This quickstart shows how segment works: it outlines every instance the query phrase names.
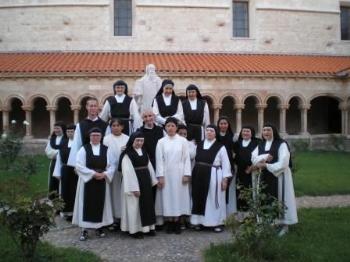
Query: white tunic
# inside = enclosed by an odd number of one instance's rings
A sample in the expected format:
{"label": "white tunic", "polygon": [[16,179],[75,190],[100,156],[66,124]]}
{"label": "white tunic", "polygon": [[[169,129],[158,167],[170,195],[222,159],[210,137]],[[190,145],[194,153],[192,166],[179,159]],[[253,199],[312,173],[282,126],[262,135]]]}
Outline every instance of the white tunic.
{"label": "white tunic", "polygon": [[[156,98],[153,102],[153,107],[152,109],[155,116],[156,123],[160,125],[164,125],[167,117],[162,117],[159,111],[159,109]],[[181,101],[179,99],[179,101],[176,113],[173,115],[171,115],[180,121],[180,122],[184,123],[184,120],[183,109]],[[172,95],[168,96],[166,96],[163,94],[162,94],[164,101],[165,105],[169,106],[171,103],[171,99]]]}
{"label": "white tunic", "polygon": [[182,181],[183,176],[191,176],[191,167],[189,150],[188,145],[188,141],[177,134],[172,137],[166,136],[159,140],[156,149],[156,173],[157,177],[164,177],[165,184],[162,189],[158,190],[157,195],[161,200],[162,206],[161,205],[162,210],[156,210],[156,215],[160,215],[159,212],[164,216],[171,217],[175,217],[183,215],[190,215],[190,205],[189,184],[183,184]]}
{"label": "white tunic", "polygon": [[[285,194],[284,199],[284,203],[287,208],[285,215],[283,220],[279,221],[280,223],[288,225],[295,224],[298,222],[296,203],[292,175],[289,166],[290,153],[288,149],[287,145],[284,141],[280,146],[278,150],[278,161],[272,164],[267,164],[266,167],[268,171],[278,178],[278,199],[282,202],[282,196],[283,180],[284,182],[284,192]],[[266,160],[269,154],[258,154],[258,146],[252,153],[252,162],[253,166],[262,160]],[[265,150],[270,150],[272,143],[272,141],[266,141]],[[257,187],[256,186],[256,178],[253,174],[253,186]]]}
{"label": "white tunic", "polygon": [[[83,146],[79,151],[77,156],[76,167],[77,174],[79,175],[73,214],[72,224],[78,225],[79,227],[86,228],[100,228],[109,225],[113,223],[113,217],[112,210],[110,189],[109,185],[112,181],[116,166],[115,164],[115,160],[110,150],[107,150],[107,168],[105,172],[107,176],[105,180],[106,182],[105,198],[103,214],[102,222],[96,223],[83,221],[84,192],[85,183],[91,180],[96,172],[93,170],[86,167],[86,152]],[[92,150],[94,155],[99,155],[100,145],[92,145]]]}
{"label": "white tunic", "polygon": [[106,145],[111,152],[115,161],[116,168],[112,182],[110,185],[111,193],[111,198],[113,213],[114,218],[120,218],[121,216],[121,197],[120,199],[121,193],[121,174],[118,170],[119,161],[120,155],[128,141],[129,137],[129,136],[126,135],[122,133],[122,134],[118,136],[111,134],[105,136],[103,140],[103,144]]}
{"label": "white tunic", "polygon": [[[133,130],[136,131],[136,129],[142,126],[142,120],[140,116],[138,106],[135,101],[136,100],[132,99],[129,106],[130,118],[134,120],[133,121],[129,123],[129,135],[131,134]],[[100,114],[100,118],[103,120],[107,122],[111,117],[111,112],[110,102],[106,101]],[[123,103],[124,100],[126,96],[125,94],[124,94],[120,96],[116,95],[114,96],[116,99],[117,103]]]}
{"label": "white tunic", "polygon": [[[132,234],[139,232],[147,233],[148,232],[155,229],[155,225],[152,225],[143,227],[141,221],[139,205],[139,198],[135,196],[132,192],[140,191],[137,176],[131,161],[129,157],[125,155],[122,161],[122,167],[123,175],[121,197],[122,214],[121,219],[121,230],[125,232]],[[152,186],[156,185],[158,182],[155,176],[154,170],[150,161],[149,161],[148,165],[148,169],[150,173],[152,184]],[[142,155],[142,151],[137,150],[138,155]]]}
{"label": "white tunic", "polygon": [[[74,137],[69,156],[67,163],[67,165],[74,167],[76,166],[76,160],[77,154],[80,149],[83,145],[82,139],[81,136],[80,124],[78,123],[76,126],[76,128],[74,133]],[[105,132],[105,136],[106,135],[110,133],[110,127],[108,126]],[[91,120],[94,121],[98,120],[98,117],[97,117],[93,119]]]}
{"label": "white tunic", "polygon": [[[192,225],[201,225],[211,227],[223,225],[225,220],[227,216],[226,203],[226,191],[223,191],[221,186],[223,178],[227,178],[232,176],[230,162],[228,157],[227,152],[223,145],[218,152],[212,165],[218,165],[222,167],[219,170],[214,167],[211,168],[211,174],[208,195],[206,201],[205,212],[204,216],[202,215],[196,215],[192,214],[190,220]],[[203,148],[206,150],[210,148],[215,141],[209,141],[205,140]],[[218,202],[219,206],[217,209],[215,201],[216,195],[216,190],[218,193]],[[216,173],[218,176],[218,183],[216,183]],[[234,191],[234,196],[236,196],[236,192]]]}
{"label": "white tunic", "polygon": [[[55,149],[52,148],[50,142],[50,138],[46,146],[45,151],[46,156],[50,159],[56,159],[57,153],[58,155],[59,150]],[[61,142],[61,140],[63,136],[56,136],[55,143],[55,145],[59,145]]]}

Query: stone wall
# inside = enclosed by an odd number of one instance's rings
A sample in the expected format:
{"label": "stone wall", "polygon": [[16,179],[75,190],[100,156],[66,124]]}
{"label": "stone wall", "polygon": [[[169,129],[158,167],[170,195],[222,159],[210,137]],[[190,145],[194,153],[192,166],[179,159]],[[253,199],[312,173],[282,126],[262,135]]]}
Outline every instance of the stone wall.
{"label": "stone wall", "polygon": [[[232,38],[232,12],[231,1],[207,0],[133,0],[133,36],[127,37],[121,37],[113,36],[113,0],[56,0],[52,1],[36,0],[27,1],[17,0],[5,0],[0,2],[0,51],[82,50],[145,51],[187,51],[210,52],[253,52],[341,54],[346,55],[350,53],[350,41],[340,41],[340,26],[339,1],[333,0],[294,0],[284,1],[250,0],[250,30],[251,34],[249,38]],[[350,0],[340,1],[346,4],[350,4]]]}

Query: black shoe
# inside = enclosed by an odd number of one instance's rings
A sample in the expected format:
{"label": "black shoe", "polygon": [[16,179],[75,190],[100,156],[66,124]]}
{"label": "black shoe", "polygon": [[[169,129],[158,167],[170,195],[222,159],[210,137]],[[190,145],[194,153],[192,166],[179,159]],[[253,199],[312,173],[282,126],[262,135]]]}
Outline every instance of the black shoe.
{"label": "black shoe", "polygon": [[149,236],[156,236],[156,231],[154,230],[150,230],[150,232],[144,234],[144,235]]}
{"label": "black shoe", "polygon": [[156,225],[155,227],[156,231],[162,231],[163,229],[163,225]]}
{"label": "black shoe", "polygon": [[65,220],[68,222],[72,222],[72,216],[69,216],[65,217]]}
{"label": "black shoe", "polygon": [[181,234],[181,225],[179,221],[175,222],[174,223],[174,227],[173,232],[176,234]]}
{"label": "black shoe", "polygon": [[174,222],[170,221],[168,221],[166,225],[166,232],[167,234],[171,234],[173,231],[173,229],[174,225],[173,227]]}
{"label": "black shoe", "polygon": [[96,229],[96,231],[95,232],[97,237],[101,238],[105,237],[105,233],[104,233],[103,229],[99,228],[101,229]]}
{"label": "black shoe", "polygon": [[144,237],[142,232],[136,232],[138,233],[130,234],[129,233],[130,236],[136,239],[143,239]]}
{"label": "black shoe", "polygon": [[85,230],[84,229],[81,233],[79,240],[82,241],[86,241],[88,238],[88,232]]}

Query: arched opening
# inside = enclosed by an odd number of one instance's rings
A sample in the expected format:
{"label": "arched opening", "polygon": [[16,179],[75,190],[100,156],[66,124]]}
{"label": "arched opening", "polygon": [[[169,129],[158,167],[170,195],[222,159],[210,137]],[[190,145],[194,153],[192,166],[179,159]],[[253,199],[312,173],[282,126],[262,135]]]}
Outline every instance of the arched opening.
{"label": "arched opening", "polygon": [[288,134],[293,135],[299,134],[301,131],[301,112],[299,107],[301,106],[301,102],[300,98],[296,97],[292,97],[289,102],[289,107],[287,111],[286,112],[286,129]]}
{"label": "arched opening", "polygon": [[20,99],[14,97],[11,101],[10,106],[11,106],[9,114],[9,125],[12,132],[21,137],[25,136],[25,126],[23,122],[25,121],[25,112],[22,108],[23,105]]}
{"label": "arched opening", "polygon": [[4,133],[3,132],[3,121],[2,112],[0,108],[0,134]]}
{"label": "arched opening", "polygon": [[339,108],[339,101],[334,98],[325,96],[323,96],[314,98],[311,102],[311,107],[308,113],[308,132],[311,134],[324,134],[337,133],[341,133],[341,112]]}
{"label": "arched opening", "polygon": [[279,98],[277,97],[270,97],[267,101],[267,106],[264,111],[264,123],[268,123],[274,125],[278,130],[280,126],[279,111],[278,105],[281,103]]}
{"label": "arched opening", "polygon": [[34,100],[33,104],[32,119],[32,133],[34,138],[47,138],[50,134],[50,115],[48,111],[46,109],[47,104],[45,100],[45,99],[39,97]]}
{"label": "arched opening", "polygon": [[72,111],[70,107],[71,105],[71,104],[70,100],[65,97],[60,97],[57,103],[56,117],[56,121],[62,121],[66,124],[69,124],[74,122],[74,116]]}
{"label": "arched opening", "polygon": [[252,96],[246,98],[244,102],[245,107],[244,108],[242,111],[242,126],[248,125],[253,127],[257,132],[258,128],[258,111],[256,107],[257,103],[258,105],[258,100],[256,97]]}
{"label": "arched opening", "polygon": [[203,96],[203,97],[206,101],[208,105],[210,117],[210,123],[213,123],[214,121],[214,117],[213,102],[212,98],[209,96]]}
{"label": "arched opening", "polygon": [[79,113],[79,121],[80,121],[87,117],[86,103],[87,101],[90,97],[88,96],[83,98],[82,98],[80,102],[80,106],[81,106]]}
{"label": "arched opening", "polygon": [[228,117],[233,133],[236,129],[236,115],[234,109],[234,100],[232,97],[228,96],[224,98],[222,102],[222,107],[220,110],[219,115]]}

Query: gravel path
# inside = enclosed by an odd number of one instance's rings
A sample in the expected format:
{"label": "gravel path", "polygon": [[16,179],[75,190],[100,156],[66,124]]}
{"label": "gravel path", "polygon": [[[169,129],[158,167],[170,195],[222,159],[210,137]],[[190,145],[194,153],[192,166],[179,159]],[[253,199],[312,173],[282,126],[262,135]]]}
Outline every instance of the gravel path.
{"label": "gravel path", "polygon": [[[208,247],[212,244],[229,241],[231,237],[229,232],[225,231],[219,234],[208,231],[197,232],[192,230],[186,230],[181,235],[167,234],[163,232],[158,232],[156,237],[147,237],[143,240],[133,239],[126,235],[119,232],[108,233],[106,237],[101,239],[95,237],[93,231],[89,232],[91,237],[85,243],[78,240],[80,229],[57,217],[57,226],[48,233],[43,239],[57,246],[66,247],[74,247],[83,250],[88,250],[94,252],[105,261],[136,262],[146,262],[150,261],[155,262],[164,262],[168,261],[185,262],[195,262],[202,261],[202,250]],[[327,197],[303,197],[297,198],[297,204],[298,208],[322,207],[339,207],[350,206],[350,195],[335,195]]]}

